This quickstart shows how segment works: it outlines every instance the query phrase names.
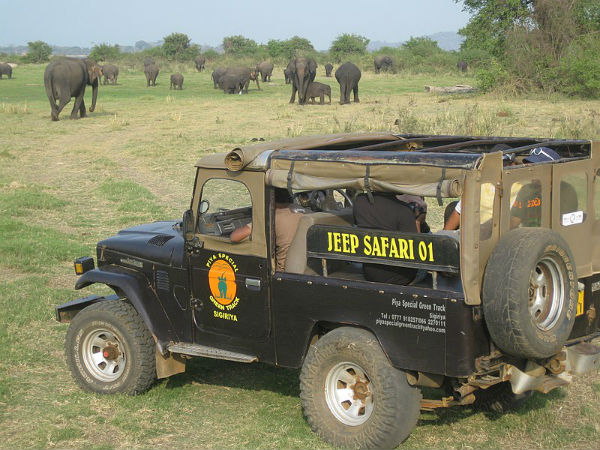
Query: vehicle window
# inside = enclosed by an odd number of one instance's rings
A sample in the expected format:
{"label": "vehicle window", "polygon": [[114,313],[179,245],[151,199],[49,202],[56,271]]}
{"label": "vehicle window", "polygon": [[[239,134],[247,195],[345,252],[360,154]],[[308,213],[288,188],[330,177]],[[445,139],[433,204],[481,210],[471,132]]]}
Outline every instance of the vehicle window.
{"label": "vehicle window", "polygon": [[251,196],[246,186],[242,183],[237,181],[226,179],[210,179],[203,184],[200,208],[204,202],[205,213],[199,214],[198,223],[198,231],[203,234],[227,237],[235,230],[249,224],[252,220],[252,205]]}
{"label": "vehicle window", "polygon": [[585,220],[587,205],[587,177],[585,173],[579,174],[569,174],[564,176],[561,181],[560,188],[560,218],[562,226],[569,226],[581,223]]}
{"label": "vehicle window", "polygon": [[510,224],[511,229],[519,227],[539,227],[541,224],[541,212],[543,199],[541,192],[541,184],[539,180],[530,180],[532,181],[514,182],[511,188],[511,197],[512,204],[510,212],[511,217]]}
{"label": "vehicle window", "polygon": [[209,179],[203,186],[201,199],[209,201],[209,212],[213,213],[225,211],[238,208],[251,207],[252,203],[249,191],[243,183],[237,181],[225,179]]}
{"label": "vehicle window", "polygon": [[489,239],[492,234],[493,220],[492,222],[495,193],[495,189],[493,183],[485,183],[481,185],[480,204],[480,239],[481,241]]}

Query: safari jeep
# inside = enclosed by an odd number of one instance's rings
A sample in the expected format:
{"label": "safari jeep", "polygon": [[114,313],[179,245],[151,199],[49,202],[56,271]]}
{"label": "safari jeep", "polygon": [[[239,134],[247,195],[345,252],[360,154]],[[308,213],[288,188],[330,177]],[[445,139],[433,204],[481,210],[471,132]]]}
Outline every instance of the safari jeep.
{"label": "safari jeep", "polygon": [[[545,393],[600,366],[600,348],[591,342],[599,335],[600,278],[600,144],[582,140],[437,136],[372,133],[304,137],[234,149],[226,154],[211,154],[199,160],[190,209],[178,220],[128,227],[97,245],[97,263],[90,257],[76,259],[77,290],[98,283],[112,287],[114,296],[90,295],[56,307],[57,320],[70,323],[65,344],[67,363],[78,385],[91,392],[140,394],[156,380],[184,371],[187,358],[195,356],[299,368],[302,406],[311,428],[326,441],[340,447],[393,448],[406,438],[416,424],[420,410],[470,404],[482,398],[513,399],[535,390]],[[459,230],[454,232],[406,233],[354,227],[352,207],[354,193],[380,191],[428,196],[431,207],[451,197],[463,201]],[[286,188],[305,209],[281,272],[276,270],[274,188]],[[419,279],[406,286],[365,281],[362,268],[364,262],[421,269]],[[526,164],[522,160],[536,147],[549,147],[560,155],[560,161]],[[230,240],[230,232],[252,222],[250,237],[236,244]],[[532,208],[535,220],[517,223],[513,218],[515,207]],[[525,188],[536,194],[519,206],[518,192]],[[503,155],[512,155],[515,165],[503,167]],[[508,150],[492,151],[498,143],[508,144]],[[440,393],[423,397],[423,391]]]}

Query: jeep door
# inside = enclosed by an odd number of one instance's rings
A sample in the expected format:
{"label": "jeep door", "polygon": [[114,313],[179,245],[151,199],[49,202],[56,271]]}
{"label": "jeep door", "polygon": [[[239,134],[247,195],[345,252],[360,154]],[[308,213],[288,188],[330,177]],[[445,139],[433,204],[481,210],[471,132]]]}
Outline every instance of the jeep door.
{"label": "jeep door", "polygon": [[[267,252],[265,233],[265,195],[264,172],[240,172],[231,177],[231,171],[202,169],[198,171],[193,206],[197,219],[196,245],[190,256],[190,271],[192,291],[192,307],[196,343],[207,345],[216,341],[238,348],[251,345],[252,341],[260,341],[265,339],[270,330],[269,311]],[[239,243],[232,243],[229,236],[234,229],[251,224],[251,235]],[[198,214],[198,204],[200,209],[208,207],[207,211]]]}

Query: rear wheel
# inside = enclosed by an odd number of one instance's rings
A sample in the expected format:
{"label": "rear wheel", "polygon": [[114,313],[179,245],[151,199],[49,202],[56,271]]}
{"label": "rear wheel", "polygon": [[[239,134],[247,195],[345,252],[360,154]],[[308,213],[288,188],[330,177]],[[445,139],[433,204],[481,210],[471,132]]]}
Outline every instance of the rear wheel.
{"label": "rear wheel", "polygon": [[99,393],[117,393],[138,394],[148,389],[156,377],[155,360],[155,345],[152,337],[138,313],[132,305],[124,301],[104,301],[90,305],[77,314],[71,323],[67,333],[65,348],[67,363],[76,382],[83,390]]}
{"label": "rear wheel", "polygon": [[499,241],[489,260],[485,271],[483,287],[483,307],[486,323],[493,341],[505,352],[518,357],[531,358],[545,358],[556,354],[562,347],[568,338],[575,320],[577,299],[577,279],[574,260],[567,244],[558,234],[550,230],[535,228],[520,228],[510,232]]}
{"label": "rear wheel", "polygon": [[418,389],[409,385],[405,374],[391,365],[375,337],[366,330],[342,327],[328,333],[311,346],[304,362],[300,376],[301,396],[305,415],[312,429],[327,442],[342,448],[394,448],[407,437],[415,426],[419,416],[421,395]]}

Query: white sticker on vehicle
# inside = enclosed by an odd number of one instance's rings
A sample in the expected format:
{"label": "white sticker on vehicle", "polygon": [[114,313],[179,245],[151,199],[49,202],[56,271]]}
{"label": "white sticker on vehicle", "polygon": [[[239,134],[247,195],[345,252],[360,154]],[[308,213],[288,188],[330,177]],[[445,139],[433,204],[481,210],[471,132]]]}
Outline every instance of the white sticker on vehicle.
{"label": "white sticker on vehicle", "polygon": [[562,215],[562,226],[568,226],[582,223],[584,218],[584,212],[582,211],[574,211],[576,212],[567,213]]}

